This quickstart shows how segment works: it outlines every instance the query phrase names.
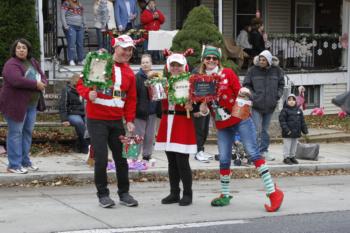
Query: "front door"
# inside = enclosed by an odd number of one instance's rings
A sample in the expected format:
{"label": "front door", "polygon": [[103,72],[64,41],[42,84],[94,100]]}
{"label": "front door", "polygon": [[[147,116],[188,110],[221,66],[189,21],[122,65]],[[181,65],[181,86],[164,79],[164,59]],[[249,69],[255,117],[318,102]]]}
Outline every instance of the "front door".
{"label": "front door", "polygon": [[185,20],[186,20],[188,13],[195,7],[200,5],[201,1],[199,0],[190,0],[192,1],[184,0],[176,0],[176,29],[181,29]]}
{"label": "front door", "polygon": [[235,22],[236,22],[234,26],[235,26],[234,30],[237,36],[242,29],[246,26],[251,24],[251,20],[256,17],[256,12],[258,9],[261,13],[261,15],[262,19],[264,15],[263,12],[264,8],[263,4],[263,0],[236,0],[235,3],[236,18]]}

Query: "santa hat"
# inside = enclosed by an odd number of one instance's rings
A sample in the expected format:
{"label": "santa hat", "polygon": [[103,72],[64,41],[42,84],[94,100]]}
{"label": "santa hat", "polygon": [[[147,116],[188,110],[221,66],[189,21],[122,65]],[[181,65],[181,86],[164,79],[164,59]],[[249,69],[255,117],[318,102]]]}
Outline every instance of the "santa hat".
{"label": "santa hat", "polygon": [[189,71],[189,68],[187,63],[186,56],[192,55],[194,53],[193,49],[187,49],[183,54],[179,53],[174,53],[169,50],[164,50],[164,56],[167,57],[166,66],[166,68],[169,72],[170,68],[170,64],[174,62],[181,64],[179,65],[185,66],[185,71]]}
{"label": "santa hat", "polygon": [[131,47],[135,48],[135,45],[133,40],[130,36],[123,34],[125,35],[121,35],[116,38],[112,38],[111,41],[111,46],[114,48],[118,46],[120,46],[124,48]]}

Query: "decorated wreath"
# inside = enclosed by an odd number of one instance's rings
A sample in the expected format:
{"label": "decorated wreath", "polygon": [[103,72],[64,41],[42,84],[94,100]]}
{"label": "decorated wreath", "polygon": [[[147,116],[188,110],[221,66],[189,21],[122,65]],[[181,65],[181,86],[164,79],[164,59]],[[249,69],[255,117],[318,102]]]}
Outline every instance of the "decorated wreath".
{"label": "decorated wreath", "polygon": [[85,59],[85,63],[83,71],[83,77],[84,85],[88,87],[92,87],[107,88],[113,85],[111,76],[112,76],[113,61],[112,57],[109,53],[101,52],[97,52],[93,51],[95,52],[89,52],[86,57]]}
{"label": "decorated wreath", "polygon": [[190,96],[189,89],[190,84],[189,83],[190,73],[181,73],[180,75],[172,76],[171,75],[169,79],[168,77],[169,90],[168,88],[168,98],[171,103],[176,104],[185,105],[188,101]]}
{"label": "decorated wreath", "polygon": [[220,76],[216,74],[211,75],[201,74],[195,74],[191,76],[189,80],[190,82],[190,98],[192,102],[209,102],[217,99],[218,87],[218,83],[220,79]]}

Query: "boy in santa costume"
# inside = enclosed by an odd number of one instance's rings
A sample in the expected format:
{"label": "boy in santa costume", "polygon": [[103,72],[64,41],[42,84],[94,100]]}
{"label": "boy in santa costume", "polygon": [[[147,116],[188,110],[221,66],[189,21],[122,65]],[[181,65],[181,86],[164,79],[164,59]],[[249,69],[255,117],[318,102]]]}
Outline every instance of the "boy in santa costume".
{"label": "boy in santa costume", "polygon": [[[247,88],[241,88],[237,75],[230,69],[222,67],[220,61],[222,57],[221,49],[211,46],[204,46],[202,54],[202,63],[200,69],[209,75],[215,73],[220,75],[219,86],[216,100],[210,103],[210,109],[215,121],[218,132],[217,132],[220,163],[220,172],[221,192],[220,196],[212,200],[211,206],[224,206],[229,205],[232,198],[230,194],[230,180],[231,172],[230,168],[232,157],[232,146],[234,139],[234,134],[238,131],[245,149],[250,156],[263,181],[267,197],[270,199],[271,205],[265,205],[265,209],[269,212],[273,212],[278,210],[282,203],[284,194],[274,184],[268,168],[259,151],[256,141],[256,133],[253,121],[250,117],[244,120],[231,116],[231,111],[238,94],[250,94]],[[200,107],[200,111],[204,115],[209,113],[206,103],[202,103]]]}
{"label": "boy in santa costume", "polygon": [[100,206],[106,208],[114,206],[115,202],[109,197],[109,193],[106,169],[108,162],[108,145],[112,153],[116,168],[116,173],[118,184],[118,192],[120,203],[129,207],[138,205],[138,203],[129,193],[129,186],[128,167],[127,160],[122,157],[122,144],[119,138],[120,135],[125,135],[123,119],[126,121],[126,127],[129,132],[134,131],[134,123],[136,108],[136,85],[135,76],[128,63],[129,59],[133,56],[134,42],[128,35],[122,35],[117,38],[113,38],[111,42],[114,52],[113,56],[114,62],[112,69],[112,84],[109,88],[93,90],[85,86],[82,80],[79,80],[77,84],[77,90],[80,95],[87,100],[86,112],[87,116],[87,125],[91,140],[91,144],[94,149],[94,157],[95,161],[94,170],[94,179]]}
{"label": "boy in santa costume", "polygon": [[[162,100],[162,108],[163,112],[158,132],[155,146],[155,150],[164,150],[168,160],[168,170],[170,186],[170,194],[161,200],[161,204],[168,204],[179,203],[180,206],[189,206],[192,202],[192,173],[189,162],[189,154],[197,152],[196,138],[194,125],[192,119],[186,117],[186,111],[192,110],[192,106],[190,102],[183,106],[171,103],[168,99]],[[187,62],[185,56],[181,54],[176,53],[171,55],[167,58],[166,67],[170,75],[169,79],[188,70]],[[182,181],[183,187],[183,195],[180,200],[180,180]],[[186,133],[183,132],[185,128]]]}

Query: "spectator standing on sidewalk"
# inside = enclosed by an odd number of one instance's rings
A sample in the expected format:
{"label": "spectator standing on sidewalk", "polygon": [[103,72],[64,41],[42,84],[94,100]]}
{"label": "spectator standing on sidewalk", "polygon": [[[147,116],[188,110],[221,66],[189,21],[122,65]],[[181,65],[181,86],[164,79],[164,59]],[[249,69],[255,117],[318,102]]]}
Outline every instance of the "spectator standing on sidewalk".
{"label": "spectator standing on sidewalk", "polygon": [[84,49],[83,45],[84,39],[84,35],[86,28],[84,13],[84,9],[81,3],[77,0],[67,0],[62,3],[61,8],[61,20],[64,32],[67,40],[68,52],[68,60],[70,66],[75,66],[77,61],[77,65],[83,65],[84,53]]}
{"label": "spectator standing on sidewalk", "polygon": [[120,32],[126,32],[131,29],[135,28],[135,21],[137,17],[138,14],[136,0],[116,0],[114,6],[115,18],[117,27]]}
{"label": "spectator standing on sidewalk", "polygon": [[[143,137],[144,138],[142,146],[142,156],[143,160],[149,161],[153,152],[153,147],[155,136],[155,126],[157,118],[157,114],[159,117],[161,114],[161,110],[160,101],[152,101],[149,97],[147,88],[144,83],[147,79],[152,78],[156,75],[156,72],[152,71],[152,57],[148,54],[144,54],[141,58],[141,67],[139,71],[136,75],[136,80],[137,100],[136,109],[135,130],[135,134]],[[140,156],[141,151],[140,149],[139,154]]]}
{"label": "spectator standing on sidewalk", "polygon": [[248,71],[243,82],[243,86],[248,88],[252,94],[252,100],[253,104],[252,109],[252,117],[257,131],[259,148],[260,152],[266,159],[271,161],[275,159],[274,157],[269,154],[269,146],[270,142],[269,129],[271,119],[277,105],[279,99],[282,97],[285,83],[284,78],[284,74],[282,70],[278,65],[278,62],[273,62],[272,55],[268,50],[264,50],[258,56],[254,58],[254,65]]}
{"label": "spectator standing on sidewalk", "polygon": [[59,112],[62,123],[65,127],[69,126],[73,126],[78,137],[78,143],[77,148],[79,153],[88,154],[88,148],[89,144],[87,140],[84,136],[86,131],[85,112],[85,102],[82,98],[78,93],[76,89],[76,85],[79,79],[80,79],[80,75],[74,74],[69,83],[62,89],[59,104]]}
{"label": "spectator standing on sidewalk", "polygon": [[18,39],[11,45],[11,57],[4,65],[2,74],[3,78],[3,85],[0,91],[0,111],[3,115],[8,125],[6,144],[8,159],[9,162],[7,170],[12,173],[23,174],[29,171],[37,171],[39,168],[33,165],[30,159],[30,151],[32,140],[32,134],[36,120],[38,100],[39,102],[40,91],[44,91],[47,83],[46,77],[40,67],[38,62],[32,57],[32,47],[29,41],[25,39]]}
{"label": "spectator standing on sidewalk", "polygon": [[112,46],[114,50],[113,58],[114,62],[112,69],[112,86],[101,90],[97,89],[96,91],[84,86],[83,80],[80,79],[77,84],[77,91],[83,98],[87,100],[86,112],[87,116],[87,125],[94,154],[95,163],[94,168],[94,173],[95,183],[97,190],[97,196],[101,207],[106,208],[116,205],[115,203],[109,196],[108,182],[107,178],[108,146],[112,152],[113,159],[115,163],[120,204],[128,206],[137,206],[138,202],[129,194],[129,189],[128,164],[126,158],[122,158],[122,144],[119,138],[120,135],[125,135],[123,120],[126,120],[126,127],[129,132],[133,132],[135,127],[133,122],[135,118],[136,108],[136,83],[135,76],[128,63],[133,54],[134,42],[128,35],[122,35],[112,40]]}
{"label": "spectator standing on sidewalk", "polygon": [[[168,160],[168,168],[170,188],[170,194],[161,200],[161,204],[168,204],[179,203],[180,206],[189,206],[192,202],[192,173],[189,161],[189,154],[196,153],[197,149],[195,135],[195,129],[192,119],[187,118],[187,110],[192,110],[192,105],[189,103],[183,106],[179,104],[173,104],[166,99],[161,101],[163,112],[157,136],[155,147],[156,150],[164,150]],[[183,54],[174,53],[167,58],[166,65],[167,71],[171,72],[169,79],[188,71],[187,61]],[[183,195],[180,200],[180,180],[182,181],[183,187]]]}
{"label": "spectator standing on sidewalk", "polygon": [[[267,196],[270,200],[271,206],[265,204],[265,209],[269,212],[273,212],[278,210],[282,203],[284,194],[274,184],[267,165],[261,155],[258,148],[256,137],[254,124],[251,117],[242,120],[231,115],[231,111],[236,99],[239,94],[244,95],[249,94],[249,90],[245,88],[240,89],[240,84],[237,76],[230,68],[222,68],[221,63],[222,54],[220,49],[212,46],[205,46],[203,53],[205,68],[221,76],[218,89],[221,91],[218,94],[217,100],[213,101],[209,104],[211,112],[215,120],[217,130],[220,165],[220,171],[221,192],[220,196],[212,200],[211,205],[217,207],[229,205],[232,198],[230,194],[230,182],[232,155],[232,148],[234,140],[234,136],[238,130],[245,149],[249,155],[263,181]],[[202,103],[200,107],[201,114],[205,115],[209,113],[209,109],[205,103]]]}
{"label": "spectator standing on sidewalk", "polygon": [[295,164],[299,164],[295,157],[296,156],[296,152],[298,140],[301,136],[301,133],[308,134],[308,129],[304,119],[303,111],[297,104],[297,100],[295,94],[290,94],[285,102],[282,110],[280,113],[279,118],[280,126],[282,130],[283,144],[283,151],[284,163],[290,165]]}
{"label": "spectator standing on sidewalk", "polygon": [[165,17],[163,13],[159,10],[156,7],[156,1],[154,0],[150,0],[148,3],[146,8],[141,14],[140,20],[143,28],[148,31],[144,35],[144,40],[145,38],[144,45],[144,50],[152,55],[152,58],[154,62],[159,62],[160,60],[160,52],[156,50],[157,51],[148,51],[148,44],[149,34],[148,36],[149,31],[156,31],[160,30],[161,25],[165,22]]}

